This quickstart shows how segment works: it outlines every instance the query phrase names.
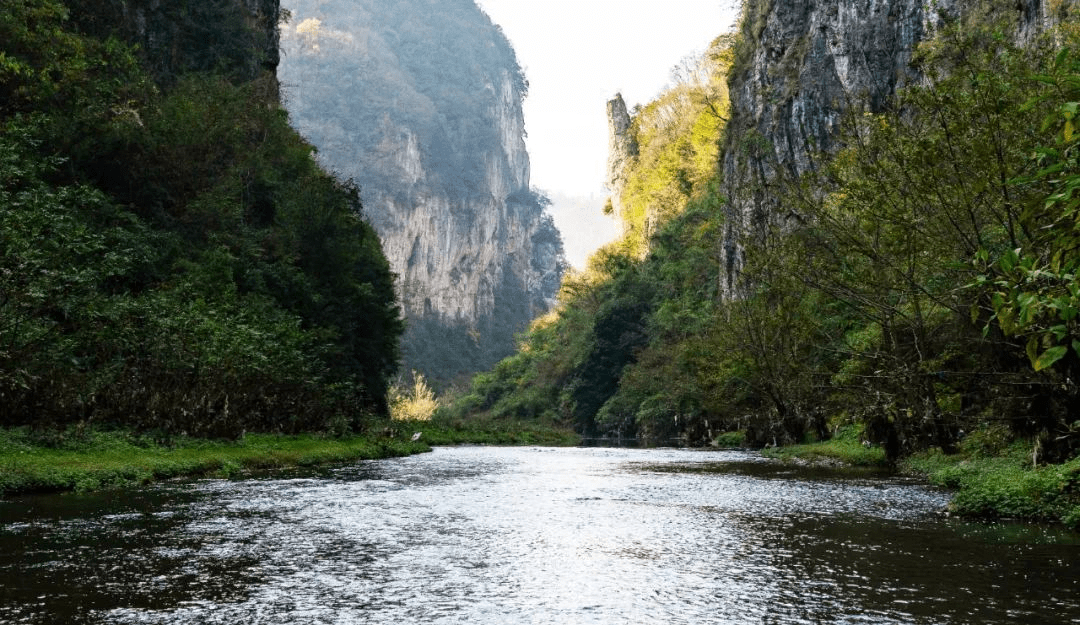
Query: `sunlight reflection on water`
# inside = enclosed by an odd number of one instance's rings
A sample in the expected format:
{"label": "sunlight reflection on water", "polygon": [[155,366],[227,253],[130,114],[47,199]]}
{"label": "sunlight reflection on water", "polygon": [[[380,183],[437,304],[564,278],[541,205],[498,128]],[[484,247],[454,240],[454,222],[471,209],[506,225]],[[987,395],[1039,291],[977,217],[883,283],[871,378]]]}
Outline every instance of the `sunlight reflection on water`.
{"label": "sunlight reflection on water", "polygon": [[146,488],[140,499],[73,496],[42,518],[10,513],[15,502],[0,505],[1,570],[6,598],[0,604],[0,621],[18,623],[600,623],[921,623],[1080,622],[1079,552],[1076,535],[1028,526],[1017,534],[940,518],[947,496],[904,479],[782,467],[741,452],[459,447],[403,459],[369,462],[288,479],[211,480]]}

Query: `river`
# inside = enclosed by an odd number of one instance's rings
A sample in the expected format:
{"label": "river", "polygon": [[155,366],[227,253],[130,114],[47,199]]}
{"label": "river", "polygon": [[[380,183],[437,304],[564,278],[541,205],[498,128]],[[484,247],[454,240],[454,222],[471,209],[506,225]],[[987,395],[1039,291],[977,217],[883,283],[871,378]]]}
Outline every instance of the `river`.
{"label": "river", "polygon": [[960,522],[940,514],[948,495],[903,478],[856,472],[782,465],[748,453],[721,451],[456,447],[422,455],[243,480],[202,480],[164,483],[122,492],[23,497],[0,501],[0,622],[16,624],[417,624],[870,623],[1080,623],[1080,535],[1040,526]]}

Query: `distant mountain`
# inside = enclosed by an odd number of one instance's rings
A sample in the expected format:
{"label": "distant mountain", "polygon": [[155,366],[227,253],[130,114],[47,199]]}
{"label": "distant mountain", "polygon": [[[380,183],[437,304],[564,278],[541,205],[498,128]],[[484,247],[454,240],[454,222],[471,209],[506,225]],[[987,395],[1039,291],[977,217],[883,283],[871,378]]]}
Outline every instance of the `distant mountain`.
{"label": "distant mountain", "polygon": [[407,366],[443,383],[489,366],[514,350],[514,334],[525,329],[531,319],[551,308],[565,266],[561,238],[545,208],[547,200],[530,189],[530,165],[524,142],[522,106],[528,83],[503,32],[470,0],[288,0],[291,19],[281,30],[283,57],[278,74],[294,126],[318,148],[320,163],[360,185],[364,211],[379,233],[394,271],[408,326],[403,349]]}

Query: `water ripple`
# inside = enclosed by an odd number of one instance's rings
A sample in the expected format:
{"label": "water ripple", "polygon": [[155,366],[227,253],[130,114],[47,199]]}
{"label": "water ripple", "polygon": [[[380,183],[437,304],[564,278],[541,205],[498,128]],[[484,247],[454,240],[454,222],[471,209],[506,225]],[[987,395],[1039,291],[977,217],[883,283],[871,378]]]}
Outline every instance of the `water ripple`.
{"label": "water ripple", "polygon": [[461,447],[403,459],[363,463],[289,478],[159,485],[128,496],[83,496],[22,501],[46,511],[38,516],[0,504],[0,621],[16,623],[202,624],[533,623],[931,623],[1080,622],[1080,542],[1075,535],[1032,526],[1000,527],[959,523],[939,516],[947,495],[903,479],[816,469],[795,469],[736,452],[587,449],[513,449]]}

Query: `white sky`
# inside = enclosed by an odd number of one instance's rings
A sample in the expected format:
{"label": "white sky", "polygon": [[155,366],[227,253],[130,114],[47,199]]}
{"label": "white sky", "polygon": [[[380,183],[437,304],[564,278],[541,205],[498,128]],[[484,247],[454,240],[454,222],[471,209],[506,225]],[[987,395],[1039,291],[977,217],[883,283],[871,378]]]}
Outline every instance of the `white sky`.
{"label": "white sky", "polygon": [[670,80],[670,70],[687,55],[704,51],[712,40],[732,28],[738,16],[738,0],[476,0],[483,10],[502,28],[512,44],[531,84],[524,108],[528,147],[532,166],[532,185],[553,195],[552,213],[563,237],[568,260],[579,269],[593,250],[616,237],[614,221],[600,213],[606,194],[604,187],[608,146],[606,102],[621,91],[629,108],[650,102]]}
{"label": "white sky", "polygon": [[532,184],[546,191],[581,196],[603,192],[607,156],[606,101],[620,91],[629,107],[651,101],[668,82],[671,68],[687,55],[702,52],[715,37],[729,30],[737,18],[737,0],[476,0],[483,10],[503,29],[513,46],[531,84],[524,111],[532,169]]}

